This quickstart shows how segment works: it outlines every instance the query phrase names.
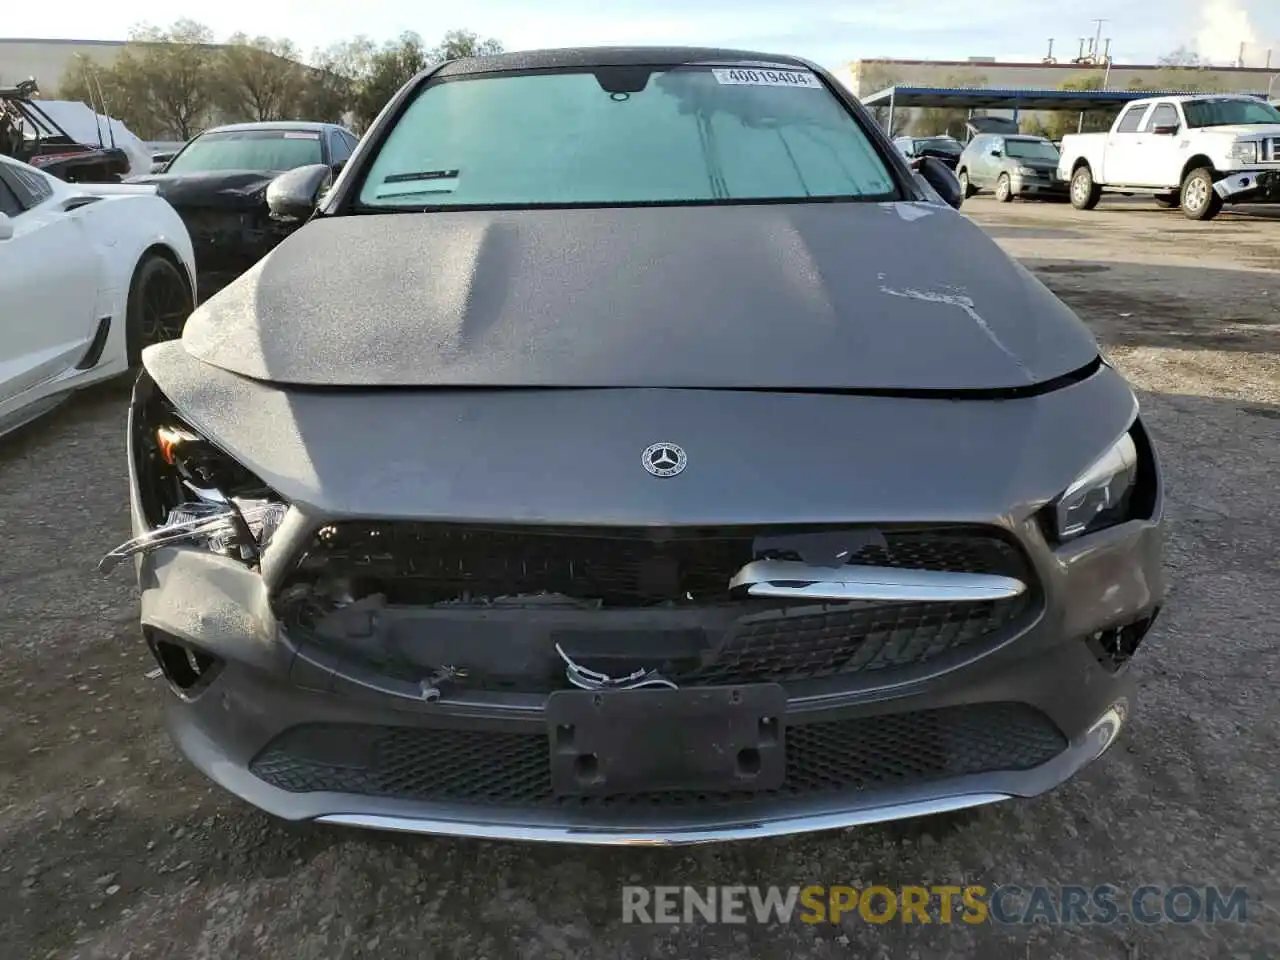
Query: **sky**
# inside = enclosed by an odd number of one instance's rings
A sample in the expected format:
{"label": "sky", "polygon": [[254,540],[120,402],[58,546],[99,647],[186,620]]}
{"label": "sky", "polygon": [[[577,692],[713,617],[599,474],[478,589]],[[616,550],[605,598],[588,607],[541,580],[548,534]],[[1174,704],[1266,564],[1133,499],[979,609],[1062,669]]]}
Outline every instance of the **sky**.
{"label": "sky", "polygon": [[1094,35],[1093,17],[1106,17],[1102,37],[1110,37],[1116,62],[1148,62],[1185,44],[1218,64],[1234,62],[1241,42],[1247,42],[1246,65],[1263,67],[1268,49],[1274,48],[1272,63],[1280,73],[1280,0],[1092,0],[1065,5],[1059,0],[1013,0],[991,5],[943,0],[618,0],[472,0],[466,4],[441,0],[330,0],[321,6],[314,0],[220,0],[216,3],[181,0],[65,0],[56,4],[12,2],[0,22],[9,37],[126,39],[132,25],[165,25],[186,16],[209,26],[220,39],[235,32],[291,38],[304,52],[361,33],[379,42],[411,29],[432,43],[448,29],[463,28],[500,40],[508,50],[593,44],[662,43],[731,46],[805,56],[831,68],[870,57],[961,59],[988,55],[1004,60],[1040,60],[1052,35],[1057,56],[1076,54],[1080,37]]}

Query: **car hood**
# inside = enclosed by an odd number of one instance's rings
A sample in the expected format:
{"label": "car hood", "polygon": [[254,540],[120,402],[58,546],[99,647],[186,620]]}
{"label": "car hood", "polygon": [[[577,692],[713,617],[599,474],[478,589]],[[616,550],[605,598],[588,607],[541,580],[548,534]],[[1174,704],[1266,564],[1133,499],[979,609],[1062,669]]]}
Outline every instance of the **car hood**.
{"label": "car hood", "polygon": [[264,205],[267,185],[280,174],[275,171],[232,170],[183,174],[147,174],[128,178],[125,182],[133,184],[155,184],[159,193],[175,207],[208,207],[232,209],[245,209]]}
{"label": "car hood", "polygon": [[1202,132],[1248,138],[1267,137],[1280,137],[1280,124],[1237,124],[1199,128]]}
{"label": "car hood", "polygon": [[955,390],[1023,388],[1073,372],[1097,358],[1096,341],[1075,315],[970,221],[944,206],[920,203],[816,203],[388,214],[320,218],[303,227],[193,314],[182,337],[186,351],[204,362],[253,379],[306,386],[415,387],[673,387],[826,390]]}
{"label": "car hood", "polygon": [[1056,170],[1059,163],[1058,159],[1052,160],[1036,158],[1026,158],[1011,157],[1006,158],[1008,165],[1013,167],[1024,166],[1035,170],[1046,171]]}

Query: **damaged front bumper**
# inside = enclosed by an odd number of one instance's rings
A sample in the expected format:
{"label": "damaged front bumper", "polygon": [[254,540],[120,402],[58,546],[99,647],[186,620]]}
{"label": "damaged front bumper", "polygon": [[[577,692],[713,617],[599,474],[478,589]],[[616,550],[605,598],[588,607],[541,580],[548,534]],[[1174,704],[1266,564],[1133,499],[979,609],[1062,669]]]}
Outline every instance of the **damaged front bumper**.
{"label": "damaged front bumper", "polygon": [[1255,170],[1232,173],[1214,183],[1214,190],[1222,200],[1232,203],[1273,203],[1280,202],[1280,169],[1275,170]]}
{"label": "damaged front bumper", "polygon": [[[398,687],[382,672],[293,640],[278,625],[263,578],[236,561],[189,547],[164,547],[142,558],[143,621],[154,648],[200,650],[206,658],[202,674],[174,672],[172,656],[160,658],[175,694],[166,707],[169,730],[183,753],[211,779],[254,805],[283,818],[472,837],[610,844],[677,844],[797,833],[937,813],[1046,792],[1108,749],[1129,717],[1134,691],[1130,678],[1103,657],[1088,626],[1114,621],[1117,609],[1150,610],[1153,600],[1125,570],[1151,550],[1156,532],[1139,524],[1065,558],[1075,581],[1119,583],[1121,593],[1059,617],[1045,618],[970,664],[907,683],[871,676],[839,679],[838,687],[798,683],[776,715],[782,724],[771,742],[782,749],[783,780],[774,787],[753,791],[646,790],[618,796],[556,790],[557,717],[546,693],[444,687],[444,697],[424,698],[411,682]],[[710,687],[749,692],[768,685]],[[617,695],[637,699],[652,691],[628,690]],[[485,642],[503,635],[491,626]]]}

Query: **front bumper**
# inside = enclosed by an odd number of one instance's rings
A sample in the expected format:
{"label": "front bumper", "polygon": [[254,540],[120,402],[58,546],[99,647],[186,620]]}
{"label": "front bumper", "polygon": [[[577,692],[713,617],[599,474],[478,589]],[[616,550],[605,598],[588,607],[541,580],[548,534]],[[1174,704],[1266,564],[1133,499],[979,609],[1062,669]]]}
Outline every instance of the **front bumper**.
{"label": "front bumper", "polygon": [[289,640],[272,621],[261,577],[235,562],[191,547],[166,547],[141,559],[144,626],[214,654],[222,663],[205,686],[170,697],[166,722],[181,751],[210,778],[246,801],[282,818],[461,836],[615,844],[687,843],[794,833],[918,816],[1040,794],[1060,784],[1108,748],[1128,717],[1135,691],[1126,670],[1108,667],[1087,640],[1094,632],[1154,612],[1162,594],[1159,517],[1103,531],[1055,558],[1044,581],[1052,601],[1038,620],[1011,640],[962,666],[909,682],[794,697],[787,703],[788,767],[785,788],[751,796],[701,798],[650,796],[615,802],[554,796],[550,788],[545,696],[458,691],[431,704],[392,694]]}
{"label": "front bumper", "polygon": [[1020,175],[1015,175],[1010,178],[1013,196],[1032,197],[1066,197],[1069,193],[1069,182],[1055,179],[1048,175],[1040,177],[1032,177]]}
{"label": "front bumper", "polygon": [[1233,203],[1280,203],[1280,169],[1235,171],[1214,183],[1214,189],[1222,200]]}
{"label": "front bumper", "polygon": [[270,220],[264,203],[261,207],[242,208],[227,208],[181,207],[178,211],[192,239],[198,273],[198,297],[202,303],[234,281],[301,225]]}

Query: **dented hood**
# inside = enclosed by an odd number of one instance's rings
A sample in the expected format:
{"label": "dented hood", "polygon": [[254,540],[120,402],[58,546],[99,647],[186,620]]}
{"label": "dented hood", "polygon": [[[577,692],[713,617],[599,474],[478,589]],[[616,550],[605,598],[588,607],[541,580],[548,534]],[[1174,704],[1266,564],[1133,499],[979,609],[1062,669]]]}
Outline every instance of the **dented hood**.
{"label": "dented hood", "polygon": [[981,230],[949,208],[919,203],[819,203],[720,206],[379,214],[315,219],[194,313],[183,334],[185,349],[200,360],[237,374],[276,383],[321,386],[705,387],[710,388],[948,390],[1022,388],[1072,372],[1097,357],[1096,341],[1080,321],[1025,269],[1011,261]]}

